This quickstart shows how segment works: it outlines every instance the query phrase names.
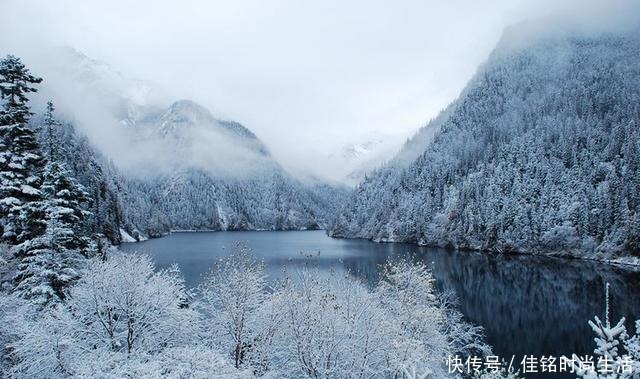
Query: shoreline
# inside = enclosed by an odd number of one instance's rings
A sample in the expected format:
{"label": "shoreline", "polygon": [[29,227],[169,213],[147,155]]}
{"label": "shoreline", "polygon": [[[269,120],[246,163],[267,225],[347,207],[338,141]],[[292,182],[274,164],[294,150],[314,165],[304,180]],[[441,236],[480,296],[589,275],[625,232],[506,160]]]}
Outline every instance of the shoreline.
{"label": "shoreline", "polygon": [[[527,252],[523,251],[501,252],[489,249],[442,246],[431,244],[422,244],[418,242],[396,241],[385,239],[376,239],[361,237],[351,237],[330,235],[326,234],[331,238],[348,240],[349,239],[365,240],[373,243],[384,244],[404,244],[428,248],[437,248],[450,251],[467,252],[473,252],[481,254],[501,256],[527,256],[544,257],[569,260],[582,260],[603,263],[623,268],[629,269],[633,271],[640,271],[640,257],[627,256],[620,259],[601,259],[594,257],[578,256],[565,253],[543,252]],[[625,259],[629,259],[636,262],[629,262]]]}
{"label": "shoreline", "polygon": [[592,257],[583,257],[567,254],[560,253],[528,252],[500,252],[488,249],[477,249],[461,247],[449,247],[434,245],[422,244],[414,242],[410,242],[386,240],[378,240],[361,237],[350,237],[330,235],[327,229],[292,229],[284,230],[262,229],[224,230],[206,229],[178,229],[171,231],[165,235],[154,237],[139,241],[130,241],[121,243],[137,243],[155,239],[162,238],[174,233],[201,233],[224,232],[299,232],[324,231],[326,236],[333,239],[354,240],[362,240],[380,244],[403,244],[427,248],[436,248],[451,251],[499,256],[527,256],[571,260],[581,260],[602,263],[633,271],[640,271],[640,258],[634,257],[626,257],[636,262],[630,262],[618,259],[600,259]]}

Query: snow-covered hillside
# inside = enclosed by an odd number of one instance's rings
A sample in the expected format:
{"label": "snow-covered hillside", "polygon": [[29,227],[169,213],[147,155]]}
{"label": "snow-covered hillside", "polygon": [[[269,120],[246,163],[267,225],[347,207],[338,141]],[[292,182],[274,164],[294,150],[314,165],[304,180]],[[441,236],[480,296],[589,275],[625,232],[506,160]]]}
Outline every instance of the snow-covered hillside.
{"label": "snow-covered hillside", "polygon": [[[64,48],[55,50],[53,63],[45,69],[55,79],[49,82],[45,79],[41,98],[69,92],[70,96],[61,105],[61,117],[66,120],[67,135],[62,138],[65,143],[83,151],[82,157],[72,153],[64,157],[77,176],[96,198],[96,227],[113,241],[119,241],[122,235],[138,238],[162,235],[173,229],[315,229],[324,227],[346,194],[346,189],[318,183],[304,184],[285,171],[271,155],[268,149],[254,133],[238,122],[217,118],[205,107],[191,100],[166,101],[168,97],[153,83],[127,78],[106,64],[89,58],[75,50]],[[101,122],[102,128],[88,127],[91,122]]]}
{"label": "snow-covered hillside", "polygon": [[401,241],[432,245],[501,251],[558,253],[601,259],[616,259],[628,254],[640,254],[640,115],[638,105],[640,98],[640,35],[637,31],[613,34],[587,35],[565,32],[546,32],[535,39],[526,24],[508,31],[502,41],[459,98],[433,122],[435,136],[425,147],[406,145],[396,162],[380,170],[359,185],[335,221],[331,231],[333,236],[362,237],[382,241]]}

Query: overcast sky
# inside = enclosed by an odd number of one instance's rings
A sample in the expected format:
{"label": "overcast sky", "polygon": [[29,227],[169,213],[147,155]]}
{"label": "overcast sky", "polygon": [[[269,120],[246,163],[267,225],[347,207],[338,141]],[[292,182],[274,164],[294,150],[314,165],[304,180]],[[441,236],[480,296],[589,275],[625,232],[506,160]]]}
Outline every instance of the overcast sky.
{"label": "overcast sky", "polygon": [[124,0],[94,1],[2,0],[0,7],[0,47],[20,54],[44,44],[69,45],[92,57],[106,62],[127,75],[157,82],[178,98],[191,98],[210,108],[216,115],[239,120],[262,138],[284,163],[302,159],[318,149],[326,150],[337,143],[374,130],[390,133],[410,133],[425,123],[454,98],[495,45],[505,27],[525,19],[578,10],[605,8],[612,0],[499,0],[487,1],[471,0],[357,1],[333,0],[313,1],[263,0],[195,1]]}

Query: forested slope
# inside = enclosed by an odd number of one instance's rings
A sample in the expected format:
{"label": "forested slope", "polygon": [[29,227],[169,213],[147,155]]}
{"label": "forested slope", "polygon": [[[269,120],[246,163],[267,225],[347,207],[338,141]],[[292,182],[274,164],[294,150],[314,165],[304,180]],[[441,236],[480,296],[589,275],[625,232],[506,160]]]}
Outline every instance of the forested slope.
{"label": "forested slope", "polygon": [[345,196],[347,191],[329,186],[307,186],[279,171],[249,178],[216,178],[203,171],[193,170],[149,180],[127,180],[126,205],[128,220],[149,236],[158,236],[170,230],[287,230],[323,228],[341,204],[339,200]]}
{"label": "forested slope", "polygon": [[[283,230],[323,228],[335,213],[347,193],[345,189],[328,185],[303,183],[290,176],[278,166],[270,167],[264,171],[238,177],[222,176],[217,177],[205,170],[187,168],[167,173],[144,177],[124,175],[84,137],[77,133],[71,123],[65,123],[60,126],[57,137],[66,148],[62,150],[60,158],[69,168],[74,177],[86,188],[90,198],[90,213],[87,223],[92,232],[103,235],[111,242],[118,243],[129,235],[136,239],[161,236],[173,230]],[[47,137],[46,130],[40,129],[40,140],[44,143]],[[36,126],[42,123],[41,118],[33,120]]]}
{"label": "forested slope", "polygon": [[638,129],[640,102],[640,39],[637,30],[632,33],[582,36],[572,33],[550,33],[535,40],[522,37],[517,29],[509,32],[453,105],[448,108],[445,120],[439,119],[440,130],[422,154],[410,164],[392,163],[360,183],[329,231],[334,236],[367,238],[379,241],[394,241],[485,250],[552,253],[604,259],[639,253],[640,219],[640,133]]}
{"label": "forested slope", "polygon": [[[59,122],[59,126],[53,130],[54,136],[63,148],[59,150],[57,159],[68,167],[71,175],[83,185],[90,199],[88,209],[90,213],[85,221],[89,230],[94,234],[102,235],[110,241],[116,243],[120,243],[120,228],[132,234],[134,228],[127,224],[122,199],[122,194],[125,187],[124,182],[118,171],[105,156],[95,149],[88,139],[77,132],[72,123],[64,122]],[[37,131],[38,141],[44,146],[50,137],[47,128],[41,127],[45,122],[44,117],[40,115],[32,119],[32,128]]]}
{"label": "forested slope", "polygon": [[143,145],[151,145],[155,154],[141,160],[139,170],[123,172],[126,220],[144,235],[157,236],[172,230],[282,230],[323,228],[338,209],[347,193],[346,188],[304,183],[291,176],[272,156],[264,144],[248,129],[239,123],[216,119],[207,109],[192,101],[182,100],[174,103],[158,115],[151,114],[138,121],[130,121],[134,137]]}

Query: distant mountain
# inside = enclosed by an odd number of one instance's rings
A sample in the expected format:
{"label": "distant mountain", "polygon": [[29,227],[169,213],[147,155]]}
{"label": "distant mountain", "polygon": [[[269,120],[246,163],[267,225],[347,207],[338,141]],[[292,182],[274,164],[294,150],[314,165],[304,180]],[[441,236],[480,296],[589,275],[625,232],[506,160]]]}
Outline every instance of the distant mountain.
{"label": "distant mountain", "polygon": [[266,146],[248,129],[237,122],[217,119],[204,107],[190,100],[181,100],[173,103],[165,109],[154,109],[147,113],[140,113],[137,119],[127,119],[128,136],[137,149],[146,154],[135,155],[122,164],[123,168],[135,174],[146,176],[160,173],[164,174],[186,169],[200,169],[208,172],[215,176],[239,177],[279,168],[279,164],[274,161]]}
{"label": "distant mountain", "polygon": [[[100,192],[108,193],[109,205],[96,220],[97,224],[109,221],[104,234],[114,242],[162,235],[177,229],[243,230],[248,229],[316,229],[325,227],[346,194],[346,189],[322,184],[304,184],[285,171],[255,134],[240,123],[215,117],[208,109],[190,99],[168,102],[153,83],[126,78],[106,64],[93,60],[74,50],[65,48],[57,51],[51,67],[44,69],[54,79],[45,81],[44,97],[63,98],[61,116],[66,119],[69,132],[65,143],[80,145],[86,156],[67,155],[68,163],[73,167],[78,167],[77,175],[86,186],[95,191],[94,202],[104,204]],[[99,123],[105,130],[98,130],[93,123]],[[107,143],[100,136],[105,136],[114,140]],[[93,162],[90,169],[82,161]],[[79,137],[85,131],[88,138]]]}
{"label": "distant mountain", "polygon": [[334,222],[330,232],[334,236],[352,237],[504,252],[549,253],[600,259],[624,260],[631,256],[640,256],[640,64],[640,35],[639,30],[589,35],[524,24],[505,33],[499,45],[456,101],[415,138],[407,143],[399,155],[388,165],[371,175],[358,186]]}
{"label": "distant mountain", "polygon": [[274,160],[266,146],[248,129],[237,122],[216,119],[206,108],[190,100],[181,100],[172,104],[165,110],[145,115],[138,121],[128,122],[137,145],[147,153],[134,162],[145,169],[137,169],[127,176],[126,207],[132,224],[145,235],[154,236],[161,235],[171,230],[280,230],[325,228],[346,194],[346,189],[322,185],[307,185],[300,182],[288,173]]}
{"label": "distant mountain", "polygon": [[327,159],[327,164],[333,171],[333,177],[337,180],[353,186],[359,182],[369,173],[380,167],[385,163],[390,160],[397,154],[405,140],[405,136],[401,134],[392,135],[375,131],[340,146],[334,151],[328,154]]}
{"label": "distant mountain", "polygon": [[146,115],[139,121],[133,121],[134,126],[147,130],[146,138],[152,137],[152,134],[175,142],[188,140],[193,143],[195,138],[199,137],[198,133],[212,132],[217,133],[219,138],[234,139],[225,142],[247,144],[247,148],[265,157],[270,155],[267,149],[257,137],[248,129],[241,124],[236,122],[216,119],[206,108],[190,100],[179,100],[170,105],[166,110],[160,113],[153,113]]}

